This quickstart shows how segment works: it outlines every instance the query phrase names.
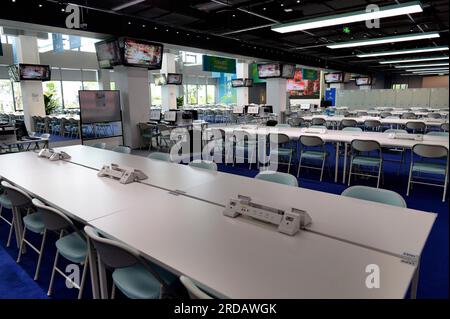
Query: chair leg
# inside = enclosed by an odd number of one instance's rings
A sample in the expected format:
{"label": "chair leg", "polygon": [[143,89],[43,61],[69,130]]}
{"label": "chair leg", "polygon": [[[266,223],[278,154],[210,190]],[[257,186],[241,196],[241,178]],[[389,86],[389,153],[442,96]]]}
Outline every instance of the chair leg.
{"label": "chair leg", "polygon": [[24,227],[23,230],[22,238],[21,239],[19,249],[18,256],[16,262],[19,263],[20,263],[21,257],[23,252],[23,248],[25,241],[26,227]]}
{"label": "chair leg", "polygon": [[444,189],[443,193],[442,202],[445,202],[446,192],[447,192],[448,176],[448,171],[445,176],[444,185]]}
{"label": "chair leg", "polygon": [[47,294],[49,296],[51,296],[53,289],[54,282],[56,271],[59,256],[59,252],[57,250],[55,257],[54,263],[51,276],[49,287]]}
{"label": "chair leg", "polygon": [[299,178],[300,171],[301,169],[302,157],[300,156],[298,168],[297,173],[297,178]]}
{"label": "chair leg", "polygon": [[86,276],[87,272],[87,270],[89,267],[89,255],[87,255],[85,259],[81,281],[80,286],[78,297],[78,299],[81,299],[83,294],[85,283]]}
{"label": "chair leg", "polygon": [[292,151],[289,157],[288,171],[287,172],[289,175],[290,171],[291,164],[292,158]]}
{"label": "chair leg", "polygon": [[13,220],[12,219],[10,228],[7,241],[6,246],[6,247],[10,247],[11,240],[15,225]]}
{"label": "chair leg", "polygon": [[40,269],[42,259],[45,245],[47,232],[48,231],[44,230],[43,236],[40,249],[37,265],[35,273],[34,280],[38,280]]}
{"label": "chair leg", "polygon": [[350,186],[351,180],[352,171],[353,165],[353,160],[351,160],[349,170],[348,182],[348,186]]}
{"label": "chair leg", "polygon": [[379,170],[377,180],[377,188],[379,188],[381,176],[382,169],[382,165],[380,163]]}
{"label": "chair leg", "polygon": [[116,289],[116,287],[113,281],[112,286],[111,295],[111,299],[115,299]]}
{"label": "chair leg", "polygon": [[321,173],[320,177],[320,181],[324,180],[323,179],[324,166],[325,164],[326,159],[324,156],[322,163]]}
{"label": "chair leg", "polygon": [[410,190],[412,179],[412,167],[413,163],[411,163],[410,168],[410,170],[408,180],[408,184],[407,189],[406,196],[409,196]]}

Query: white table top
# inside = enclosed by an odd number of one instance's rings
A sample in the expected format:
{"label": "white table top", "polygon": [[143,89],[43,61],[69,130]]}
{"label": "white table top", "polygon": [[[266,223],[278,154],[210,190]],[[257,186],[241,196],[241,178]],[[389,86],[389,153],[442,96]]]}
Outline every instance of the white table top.
{"label": "white table top", "polygon": [[249,196],[256,202],[275,207],[295,208],[307,211],[313,221],[309,229],[316,232],[399,255],[406,253],[420,255],[436,217],[435,213],[430,213],[397,207],[305,189],[300,187],[287,186],[235,175],[221,173],[214,181],[191,188],[183,189],[189,195],[223,205],[227,205],[228,199],[235,198],[239,195]]}
{"label": "white table top", "polygon": [[[293,237],[278,233],[276,229],[241,218],[233,219],[223,216],[221,207],[184,197],[166,194],[164,199],[167,204],[146,210],[130,208],[89,223],[105,234],[135,248],[152,261],[169,268],[173,272],[191,277],[203,287],[223,297],[238,298],[403,298],[413,275],[415,267],[402,262],[399,258],[311,233],[302,232]],[[368,274],[364,271],[369,264],[379,265],[381,272],[381,284],[379,289],[367,289],[364,283]]]}
{"label": "white table top", "polygon": [[39,158],[35,152],[24,152],[20,153],[8,154],[0,156],[0,176],[8,180],[34,196],[41,199],[50,205],[83,222],[90,221],[128,207],[132,204],[146,207],[153,205],[163,191],[158,189],[135,183],[127,185],[121,184],[108,178],[101,178],[96,175],[97,171],[67,162],[61,161],[52,162],[47,159]]}
{"label": "white table top", "polygon": [[181,165],[175,165],[162,161],[150,159],[140,156],[119,153],[87,146],[80,145],[57,148],[55,150],[67,152],[71,157],[70,162],[100,170],[103,165],[109,165],[112,163],[142,170],[149,177],[144,183],[153,185],[170,190],[179,190],[183,188],[195,186],[213,180],[216,172],[195,169],[190,167],[185,167]]}
{"label": "white table top", "polygon": [[374,116],[349,117],[339,116],[315,115],[310,116],[304,116],[303,118],[308,121],[310,121],[314,118],[322,118],[330,122],[340,122],[345,119],[355,120],[359,123],[363,123],[367,120],[377,120],[384,124],[393,124],[404,125],[408,122],[424,122],[428,126],[439,126],[448,121],[439,119],[431,119],[427,118],[421,119],[411,119],[389,118],[382,118]]}
{"label": "white table top", "polygon": [[221,129],[230,134],[236,130],[243,130],[251,134],[259,134],[280,133],[288,135],[293,140],[297,140],[301,135],[312,136],[319,136],[326,142],[340,142],[351,143],[353,139],[374,140],[379,142],[381,146],[398,147],[412,148],[415,144],[421,144],[440,145],[448,148],[449,144],[448,137],[444,136],[430,136],[424,135],[423,141],[419,141],[403,139],[394,139],[389,137],[389,134],[377,132],[360,132],[336,130],[327,130],[327,132],[322,134],[318,133],[307,133],[305,128],[299,128],[265,127],[253,128],[249,126],[242,126],[237,125],[233,126],[224,126],[207,129],[208,132],[214,129]]}

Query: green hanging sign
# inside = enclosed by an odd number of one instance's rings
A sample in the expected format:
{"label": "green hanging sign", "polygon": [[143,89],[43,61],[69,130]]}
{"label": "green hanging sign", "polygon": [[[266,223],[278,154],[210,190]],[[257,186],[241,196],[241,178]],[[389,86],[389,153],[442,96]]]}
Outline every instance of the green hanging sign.
{"label": "green hanging sign", "polygon": [[302,79],[305,80],[317,80],[318,78],[318,71],[310,69],[304,69],[303,67],[302,72]]}
{"label": "green hanging sign", "polygon": [[236,60],[232,59],[214,56],[203,55],[203,71],[210,72],[232,73],[236,73]]}
{"label": "green hanging sign", "polygon": [[251,64],[251,68],[250,71],[252,80],[253,78],[253,83],[263,83],[267,82],[263,79],[260,79],[259,77],[257,64],[256,63],[252,63],[254,64]]}

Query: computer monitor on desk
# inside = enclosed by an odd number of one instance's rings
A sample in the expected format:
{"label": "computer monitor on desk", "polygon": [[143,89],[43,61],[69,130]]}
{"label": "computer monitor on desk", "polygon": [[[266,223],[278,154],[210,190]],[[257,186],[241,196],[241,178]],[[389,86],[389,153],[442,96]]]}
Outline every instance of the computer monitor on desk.
{"label": "computer monitor on desk", "polygon": [[233,114],[235,114],[240,115],[244,113],[244,107],[242,106],[234,106],[233,109]]}
{"label": "computer monitor on desk", "polygon": [[177,121],[177,112],[175,111],[166,111],[164,114],[164,121],[174,123]]}
{"label": "computer monitor on desk", "polygon": [[159,109],[155,109],[150,111],[150,120],[153,121],[160,121],[161,119],[161,110]]}
{"label": "computer monitor on desk", "polygon": [[247,109],[247,114],[256,115],[260,114],[259,113],[259,106],[248,106]]}

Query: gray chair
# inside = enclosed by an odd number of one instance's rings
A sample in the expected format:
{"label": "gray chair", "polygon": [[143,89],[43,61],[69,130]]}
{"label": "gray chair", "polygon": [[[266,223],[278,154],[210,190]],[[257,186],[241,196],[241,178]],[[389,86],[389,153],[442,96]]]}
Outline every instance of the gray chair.
{"label": "gray chair", "polygon": [[[258,145],[257,136],[249,133],[245,131],[237,130],[233,132],[233,147],[229,147],[228,154],[233,151],[233,166],[235,166],[237,159],[241,159],[245,162],[246,158],[249,164],[249,169],[251,169],[253,162],[256,162],[257,158],[257,149]],[[227,159],[229,158],[227,155]]]}
{"label": "gray chair", "polygon": [[363,132],[363,130],[359,127],[345,127],[341,130],[343,131],[354,132]]}
{"label": "gray chair", "polygon": [[171,157],[169,153],[155,152],[153,152],[148,155],[148,157],[149,159],[158,160],[160,161],[171,162]]}
{"label": "gray chair", "polygon": [[343,119],[340,124],[341,124],[341,128],[352,127],[357,127],[358,123],[356,120],[352,119]]}
{"label": "gray chair", "polygon": [[213,298],[198,288],[191,279],[185,276],[180,276],[180,281],[186,289],[191,299],[213,299]]}
{"label": "gray chair", "polygon": [[199,168],[213,171],[217,171],[218,169],[217,164],[211,161],[199,160],[194,160],[188,164],[190,167]]}
{"label": "gray chair", "polygon": [[370,187],[366,186],[352,186],[343,191],[341,195],[343,196],[355,198],[363,200],[371,201],[399,207],[405,208],[408,206],[402,196],[395,192],[388,190],[377,188]]}
{"label": "gray chair", "polygon": [[374,131],[379,131],[382,125],[380,121],[376,120],[368,120],[364,121],[364,125],[366,132],[367,130]]}
{"label": "gray chair", "polygon": [[311,121],[311,125],[322,125],[326,126],[326,120],[323,118],[313,118]]}
{"label": "gray chair", "polygon": [[285,173],[272,171],[263,171],[255,176],[255,179],[257,179],[281,184],[298,187],[298,180],[293,175]]}
{"label": "gray chair", "polygon": [[[299,137],[300,154],[299,163],[297,174],[297,177],[299,177],[301,168],[303,167],[322,171],[321,172],[320,177],[320,181],[322,181],[324,169],[326,161],[328,154],[325,148],[325,144],[323,140],[319,137],[315,136],[308,136],[304,135]],[[305,165],[302,164],[304,160],[312,162],[318,162],[322,165],[319,167]]]}
{"label": "gray chair", "polygon": [[426,125],[424,122],[414,121],[410,121],[405,124],[405,128],[409,130],[412,130],[413,133],[418,133],[416,132],[425,133],[426,131]]}
{"label": "gray chair", "polygon": [[92,147],[102,149],[106,149],[106,143],[102,142],[98,143],[96,143],[92,145]]}
{"label": "gray chair", "polygon": [[9,232],[6,247],[9,247],[12,236],[12,235],[14,228],[14,221],[12,217],[11,220],[10,220],[2,216],[3,209],[5,208],[11,210],[12,210],[12,204],[10,200],[6,195],[4,189],[0,187],[0,219],[4,221],[9,227]]}
{"label": "gray chair", "polygon": [[[275,156],[276,158],[276,164],[283,164],[288,165],[288,173],[290,172],[291,162],[292,162],[293,150],[291,146],[291,142],[289,137],[285,134],[279,133],[269,133],[270,153],[270,160],[271,162]],[[279,161],[283,157],[288,157],[289,159],[288,163]]]}
{"label": "gray chair", "polygon": [[448,123],[443,123],[440,128],[441,128],[441,130],[445,132],[449,132],[449,123],[447,122]]}
{"label": "gray chair", "polygon": [[[383,154],[387,154],[400,155],[400,160],[393,160],[384,158],[384,161],[395,162],[400,163],[397,173],[398,176],[402,167],[405,162],[406,158],[406,152],[405,148],[401,147],[384,147],[383,150]],[[388,134],[393,133],[408,134],[407,130],[401,129],[388,129],[383,132],[383,133]]]}
{"label": "gray chair", "polygon": [[357,117],[359,117],[368,116],[368,112],[357,112]]}
{"label": "gray chair", "polygon": [[131,152],[131,148],[127,146],[119,145],[121,146],[117,146],[112,149],[112,151],[125,154],[130,154]]}
{"label": "gray chair", "polygon": [[415,119],[418,117],[414,114],[416,113],[410,112],[406,112],[401,115],[401,119]]}
{"label": "gray chair", "polygon": [[[84,235],[74,224],[68,217],[61,212],[53,208],[46,205],[38,199],[33,199],[32,202],[41,216],[45,228],[44,231],[44,237],[47,231],[59,233],[59,238],[55,243],[57,249],[55,257],[49,286],[47,294],[50,296],[52,295],[56,272],[66,279],[66,281],[79,290],[78,299],[81,299],[83,294],[89,259],[88,257],[87,242]],[[74,282],[71,278],[67,276],[65,272],[58,267],[58,261],[60,255],[71,262],[78,264],[83,265],[83,270],[80,283]]]}
{"label": "gray chair", "polygon": [[97,254],[99,267],[99,276],[101,287],[101,294],[103,299],[108,299],[107,284],[105,269],[107,267],[112,270],[112,275],[113,283],[112,287],[111,298],[115,298],[115,291],[116,287],[125,295],[129,298],[134,299],[158,299],[161,297],[163,290],[169,290],[167,283],[159,273],[147,262],[140,256],[139,252],[119,242],[102,237],[95,229],[89,226],[85,226],[84,230],[88,237],[91,249],[94,248]]}
{"label": "gray chair", "polygon": [[392,113],[390,112],[381,112],[380,115],[380,117],[384,119],[385,118],[392,116]]}
{"label": "gray chair", "polygon": [[[353,175],[369,177],[377,179],[377,189],[379,186],[381,177],[383,160],[381,146],[377,141],[367,140],[362,140],[354,139],[351,144],[351,155],[349,172],[348,183],[350,187],[352,174]],[[364,173],[362,170],[363,167],[368,167],[373,170],[378,169],[377,175],[373,175],[368,173]],[[354,165],[360,168],[362,172],[354,172]],[[370,155],[374,152],[378,153],[376,156]]]}
{"label": "gray chair", "polygon": [[[448,181],[448,161],[449,153],[446,147],[437,145],[417,144],[413,146],[411,153],[411,161],[408,182],[407,195],[408,197],[413,184],[419,184],[442,187],[444,188],[442,200],[444,203],[446,194]],[[443,177],[443,184],[431,183],[439,181],[433,176],[439,176]],[[421,158],[417,160],[416,155]]]}
{"label": "gray chair", "polygon": [[427,116],[428,118],[433,119],[440,119],[442,118],[441,114],[437,113],[429,113]]}
{"label": "gray chair", "polygon": [[299,117],[297,118],[292,118],[288,120],[288,124],[292,127],[300,127],[304,125],[305,121],[303,118]]}

